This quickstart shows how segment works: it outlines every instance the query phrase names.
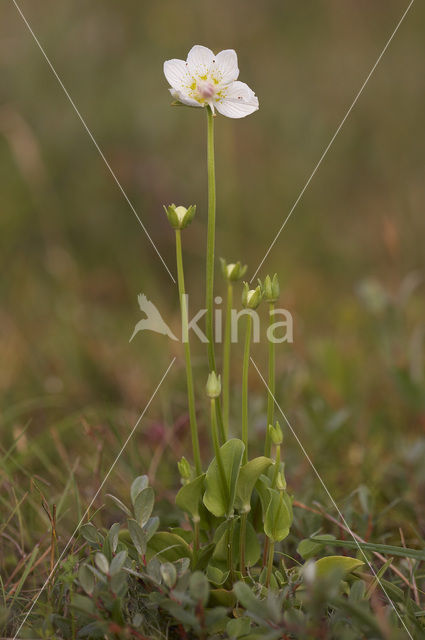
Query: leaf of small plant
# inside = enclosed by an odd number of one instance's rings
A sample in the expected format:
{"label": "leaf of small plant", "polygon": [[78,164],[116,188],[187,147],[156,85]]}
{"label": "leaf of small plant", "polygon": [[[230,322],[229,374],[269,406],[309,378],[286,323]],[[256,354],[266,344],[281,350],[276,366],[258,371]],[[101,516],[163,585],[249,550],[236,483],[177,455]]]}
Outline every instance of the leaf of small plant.
{"label": "leaf of small plant", "polygon": [[155,534],[158,529],[160,522],[159,517],[155,516],[150,518],[144,526],[143,531],[146,537],[147,541],[149,541],[154,534]]}
{"label": "leaf of small plant", "polygon": [[140,556],[144,556],[146,553],[147,541],[148,543],[147,537],[145,533],[137,522],[133,519],[128,519],[128,527],[131,539],[136,549]]}
{"label": "leaf of small plant", "polygon": [[[298,544],[297,548],[297,552],[303,559],[307,560],[316,555],[323,547],[323,542],[316,542],[309,538],[303,540]],[[335,540],[335,536],[330,534],[326,534],[321,536],[321,540],[327,539],[330,543]]]}
{"label": "leaf of small plant", "polygon": [[154,491],[151,486],[141,490],[137,497],[136,497],[134,506],[135,518],[139,525],[143,527],[148,521],[151,515],[154,506],[154,502],[155,496]]}
{"label": "leaf of small plant", "polygon": [[267,536],[274,542],[279,542],[285,538],[289,533],[290,527],[292,523],[292,515],[285,500],[282,492],[275,489],[269,489],[270,495],[270,501],[266,513],[264,524],[264,530]]}
{"label": "leaf of small plant", "polygon": [[164,583],[169,589],[173,588],[176,582],[177,578],[177,572],[175,567],[171,562],[166,562],[160,565],[160,570],[161,576]]}
{"label": "leaf of small plant", "polygon": [[267,615],[266,601],[260,601],[253,593],[250,587],[243,582],[238,582],[232,586],[238,600],[247,611],[253,614],[257,619],[264,620]]}
{"label": "leaf of small plant", "polygon": [[118,553],[112,560],[109,567],[109,573],[112,577],[113,576],[119,572],[123,566],[126,560],[127,556],[127,551],[123,550]]}
{"label": "leaf of small plant", "polygon": [[176,505],[181,509],[191,515],[193,519],[198,520],[200,516],[199,513],[200,502],[204,491],[205,473],[190,482],[182,486],[175,498]]}
{"label": "leaf of small plant", "polygon": [[119,532],[121,527],[120,523],[114,523],[110,528],[108,535],[112,551],[115,553],[116,550],[118,545],[119,537]]}
{"label": "leaf of small plant", "polygon": [[222,459],[224,468],[225,480],[225,486],[223,483],[216,458],[213,459],[207,471],[205,481],[206,490],[203,499],[204,504],[211,513],[217,517],[227,516],[231,516],[233,512],[237,484],[243,455],[245,447],[242,441],[238,439],[231,439],[224,444],[220,449]]}
{"label": "leaf of small plant", "polygon": [[203,572],[199,571],[195,571],[190,577],[189,586],[189,591],[191,596],[195,602],[201,602],[205,606],[208,602],[210,590],[209,583],[206,577]]}
{"label": "leaf of small plant", "polygon": [[149,484],[149,480],[147,475],[141,475],[136,478],[132,483],[130,491],[131,501],[134,507],[136,499],[138,495],[143,489],[147,488]]}
{"label": "leaf of small plant", "polygon": [[249,512],[251,508],[250,502],[252,493],[255,485],[261,474],[265,473],[265,472],[272,463],[272,461],[268,458],[263,456],[251,460],[241,467],[236,490],[236,499],[235,504],[236,508],[245,513]]}
{"label": "leaf of small plant", "polygon": [[355,558],[344,556],[328,556],[315,561],[316,576],[321,577],[327,576],[334,571],[339,570],[345,574],[347,574],[364,565],[364,562]]}
{"label": "leaf of small plant", "polygon": [[97,552],[95,555],[95,563],[98,569],[104,574],[108,574],[109,570],[109,563],[106,557],[103,553]]}
{"label": "leaf of small plant", "polygon": [[132,515],[130,511],[126,505],[119,499],[111,494],[105,494],[118,506],[127,516],[131,517]]}
{"label": "leaf of small plant", "polygon": [[88,568],[85,564],[82,564],[79,569],[78,574],[78,578],[81,585],[85,592],[89,595],[93,593],[95,585],[95,579],[93,574]]}
{"label": "leaf of small plant", "polygon": [[165,561],[173,562],[185,557],[192,558],[192,553],[191,549],[184,539],[177,535],[169,532],[156,532],[148,544],[147,556],[150,560],[155,554],[160,560]]}
{"label": "leaf of small plant", "polygon": [[246,617],[241,617],[229,621],[226,626],[227,635],[231,638],[238,638],[246,635],[249,633],[251,625],[251,620]]}
{"label": "leaf of small plant", "polygon": [[96,527],[92,523],[88,523],[81,526],[79,530],[80,535],[86,540],[91,543],[99,543],[99,536]]}

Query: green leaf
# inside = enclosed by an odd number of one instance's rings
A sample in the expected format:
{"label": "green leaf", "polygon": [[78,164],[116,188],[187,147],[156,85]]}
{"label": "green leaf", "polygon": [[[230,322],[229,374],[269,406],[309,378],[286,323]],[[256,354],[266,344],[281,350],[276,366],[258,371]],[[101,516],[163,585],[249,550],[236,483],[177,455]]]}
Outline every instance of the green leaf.
{"label": "green leaf", "polygon": [[106,494],[107,498],[108,497],[128,516],[131,517],[132,515],[130,511],[126,505],[120,500],[118,498],[111,494]]}
{"label": "green leaf", "polygon": [[98,569],[104,574],[108,574],[109,570],[109,563],[106,557],[103,553],[97,552],[95,555],[95,563]]}
{"label": "green leaf", "polygon": [[79,569],[78,574],[78,578],[81,585],[85,592],[89,595],[93,593],[95,585],[95,581],[93,573],[89,569],[85,564],[82,564]]}
{"label": "green leaf", "polygon": [[248,585],[243,582],[238,582],[232,586],[238,600],[246,610],[252,614],[258,619],[263,620],[267,619],[268,611],[265,601],[260,601],[253,593]]}
{"label": "green leaf", "polygon": [[[297,553],[305,560],[306,560],[318,554],[318,552],[323,548],[323,542],[316,542],[313,538],[308,538],[303,540],[298,544],[297,549]],[[335,540],[335,536],[330,534],[326,534],[321,536],[322,540],[327,539],[331,543]]]}
{"label": "green leaf", "polygon": [[[247,566],[254,566],[260,557],[261,553],[261,549],[258,538],[252,525],[248,519],[246,526],[246,536],[245,561]],[[227,553],[228,533],[230,522],[224,522],[217,531],[219,537],[215,538],[216,544],[213,556],[214,560],[227,563]],[[234,550],[234,561],[235,565],[239,565],[240,531],[240,519],[234,522],[232,542],[232,547]]]}
{"label": "green leaf", "polygon": [[176,582],[177,578],[177,572],[174,564],[168,562],[164,562],[166,563],[161,564],[160,569],[161,576],[165,585],[169,588],[173,588]]}
{"label": "green leaf", "polygon": [[112,560],[110,564],[109,570],[109,574],[112,576],[116,574],[120,571],[124,564],[127,557],[127,551],[123,550],[118,553]]}
{"label": "green leaf", "polygon": [[173,562],[178,560],[183,557],[191,558],[192,554],[191,549],[184,539],[177,535],[169,532],[157,532],[151,539],[148,544],[148,549],[147,553],[149,561],[156,554],[161,561],[166,561]]}
{"label": "green leaf", "polygon": [[108,535],[109,540],[112,551],[115,553],[116,550],[118,545],[119,535],[120,530],[121,526],[120,523],[114,523],[110,528]]}
{"label": "green leaf", "polygon": [[79,534],[87,541],[95,544],[99,543],[99,536],[96,528],[92,523],[88,523],[81,526],[79,530]]}
{"label": "green leaf", "polygon": [[272,463],[272,460],[263,456],[254,459],[248,462],[241,467],[236,490],[236,508],[245,513],[250,511],[251,507],[250,503],[253,490],[255,485],[261,474],[265,473],[265,472]]}
{"label": "green leaf", "polygon": [[155,496],[154,491],[150,486],[146,488],[141,490],[137,496],[135,500],[134,506],[135,518],[139,525],[143,527],[147,522],[151,515],[154,505]]}
{"label": "green leaf", "polygon": [[[334,544],[344,548],[361,549],[365,551],[378,552],[382,554],[407,558],[412,558],[421,561],[425,561],[425,550],[418,550],[397,546],[374,543],[359,542],[352,540],[335,540]],[[311,539],[318,543],[327,544],[328,542],[324,540],[324,536],[312,536]]]}
{"label": "green leaf", "polygon": [[148,542],[157,530],[159,526],[160,522],[159,517],[155,516],[150,518],[149,518],[148,522],[144,525],[143,530],[144,533],[146,537],[146,538]]}
{"label": "green leaf", "polygon": [[233,514],[236,489],[238,479],[243,455],[245,447],[242,441],[238,439],[231,439],[224,444],[220,449],[221,457],[223,463],[225,479],[225,483],[223,483],[216,458],[213,459],[207,471],[205,481],[206,489],[203,500],[206,507],[215,517],[230,516]]}
{"label": "green leaf", "polygon": [[327,576],[334,571],[338,570],[347,575],[364,564],[364,562],[355,558],[344,556],[328,556],[315,561],[316,576],[321,577]]}
{"label": "green leaf", "polygon": [[288,502],[285,498],[282,492],[275,489],[267,489],[270,493],[270,501],[266,513],[264,523],[264,530],[267,536],[274,542],[278,542],[284,539],[289,534],[289,530],[292,523],[292,513],[288,506]]}
{"label": "green leaf", "polygon": [[218,586],[220,586],[225,583],[229,575],[229,571],[222,570],[222,569],[210,563],[207,568],[207,576],[210,582]]}
{"label": "green leaf", "polygon": [[143,489],[147,488],[149,484],[149,480],[147,475],[141,475],[136,478],[132,483],[130,491],[131,501],[134,507],[136,499],[138,495]]}
{"label": "green leaf", "polygon": [[146,552],[147,543],[148,541],[145,533],[137,522],[132,519],[128,519],[128,527],[131,539],[136,549],[140,556],[144,556]]}
{"label": "green leaf", "polygon": [[191,596],[195,602],[201,603],[205,606],[208,602],[210,589],[208,580],[202,571],[196,571],[190,576],[189,587],[189,591]]}
{"label": "green leaf", "polygon": [[227,633],[230,638],[238,638],[246,635],[249,633],[251,626],[251,620],[247,617],[239,617],[228,622],[226,628]]}
{"label": "green leaf", "polygon": [[178,507],[191,515],[193,519],[199,521],[200,515],[199,513],[200,503],[204,489],[205,477],[205,473],[184,485],[179,491],[176,496],[175,502]]}

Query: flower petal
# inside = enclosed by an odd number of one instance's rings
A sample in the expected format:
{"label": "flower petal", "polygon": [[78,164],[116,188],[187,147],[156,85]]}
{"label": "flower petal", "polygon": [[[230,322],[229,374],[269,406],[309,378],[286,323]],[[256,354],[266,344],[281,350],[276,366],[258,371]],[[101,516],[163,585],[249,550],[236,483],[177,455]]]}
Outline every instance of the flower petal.
{"label": "flower petal", "polygon": [[258,99],[248,85],[236,80],[222,90],[223,96],[220,100],[216,101],[216,107],[218,112],[225,116],[232,118],[242,118],[259,109],[259,103]]}
{"label": "flower petal", "polygon": [[180,91],[173,88],[170,88],[170,92],[173,98],[186,105],[194,107],[200,107],[204,106],[204,105],[193,99],[184,94],[186,93]]}
{"label": "flower petal", "polygon": [[214,59],[214,54],[210,49],[201,45],[194,45],[188,54],[187,61],[190,74],[196,77],[201,77],[207,75]]}
{"label": "flower petal", "polygon": [[190,83],[190,77],[187,64],[185,61],[178,59],[172,59],[164,62],[164,74],[169,84],[174,88],[178,90],[186,89]]}
{"label": "flower petal", "polygon": [[227,84],[234,81],[238,78],[239,73],[237,55],[233,49],[227,49],[219,52],[215,58],[211,71],[212,76],[217,78],[220,83]]}

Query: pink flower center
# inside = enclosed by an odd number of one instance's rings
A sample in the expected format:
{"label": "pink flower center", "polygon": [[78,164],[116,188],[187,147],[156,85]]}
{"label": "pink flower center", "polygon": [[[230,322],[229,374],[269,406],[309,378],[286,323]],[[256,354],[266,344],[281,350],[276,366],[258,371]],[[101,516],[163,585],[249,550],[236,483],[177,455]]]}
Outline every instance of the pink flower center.
{"label": "pink flower center", "polygon": [[216,91],[213,83],[209,81],[204,80],[198,82],[197,87],[198,92],[201,97],[206,100],[213,97],[214,96]]}

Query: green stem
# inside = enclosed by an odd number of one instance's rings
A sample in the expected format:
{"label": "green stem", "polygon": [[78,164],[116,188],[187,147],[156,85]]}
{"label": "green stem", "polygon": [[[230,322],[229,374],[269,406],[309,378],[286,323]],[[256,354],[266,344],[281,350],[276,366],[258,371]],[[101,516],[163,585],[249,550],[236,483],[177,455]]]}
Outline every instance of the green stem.
{"label": "green stem", "polygon": [[196,519],[193,524],[194,524],[194,535],[193,550],[192,565],[192,569],[193,571],[196,567],[197,562],[198,558],[199,544],[199,521],[200,520]]}
{"label": "green stem", "polygon": [[[265,456],[270,458],[271,452],[271,440],[268,427],[274,422],[274,407],[275,385],[275,345],[273,341],[269,340],[269,350],[268,373],[268,387],[267,412],[266,438],[265,447]],[[273,302],[269,302],[269,326],[273,324],[274,318],[273,313],[275,306]]]}
{"label": "green stem", "polygon": [[240,569],[242,576],[246,576],[245,558],[246,540],[246,532],[248,513],[241,513],[240,536]]}
{"label": "green stem", "polygon": [[222,393],[223,395],[222,408],[224,431],[226,440],[227,440],[229,431],[229,409],[230,379],[230,361],[231,339],[231,313],[233,302],[233,286],[230,280],[227,287],[227,294],[226,311],[223,354],[223,370]]}
{"label": "green stem", "polygon": [[250,353],[250,347],[252,327],[252,316],[250,312],[247,316],[243,363],[242,390],[242,440],[245,444],[244,457],[244,463],[248,462],[248,376]]}
{"label": "green stem", "polygon": [[221,482],[223,487],[223,491],[226,497],[226,502],[228,499],[228,489],[224,466],[221,455],[218,434],[217,420],[216,409],[216,404],[215,399],[211,398],[210,404],[211,410],[211,417],[212,435],[214,451],[219,471]]}
{"label": "green stem", "polygon": [[206,334],[208,341],[208,354],[209,368],[212,372],[216,370],[215,365],[214,340],[213,331],[213,307],[214,273],[215,230],[216,206],[215,162],[214,157],[214,117],[211,109],[208,105],[206,108],[207,116],[207,156],[208,178],[208,219],[207,242],[206,275]]}
{"label": "green stem", "polygon": [[269,547],[268,556],[267,571],[266,582],[266,586],[269,587],[272,572],[274,555],[274,542],[270,540]]}
{"label": "green stem", "polygon": [[228,563],[230,574],[230,580],[232,586],[234,582],[233,552],[233,543],[234,521],[234,517],[232,517],[230,525],[228,529],[227,546],[227,551]]}
{"label": "green stem", "polygon": [[182,331],[184,346],[186,369],[187,386],[190,426],[193,454],[197,477],[203,472],[202,471],[197,424],[195,406],[193,377],[191,359],[190,347],[188,333],[188,313],[185,296],[185,289],[183,265],[181,237],[181,231],[176,228],[176,253],[177,265],[178,283],[182,322]]}

